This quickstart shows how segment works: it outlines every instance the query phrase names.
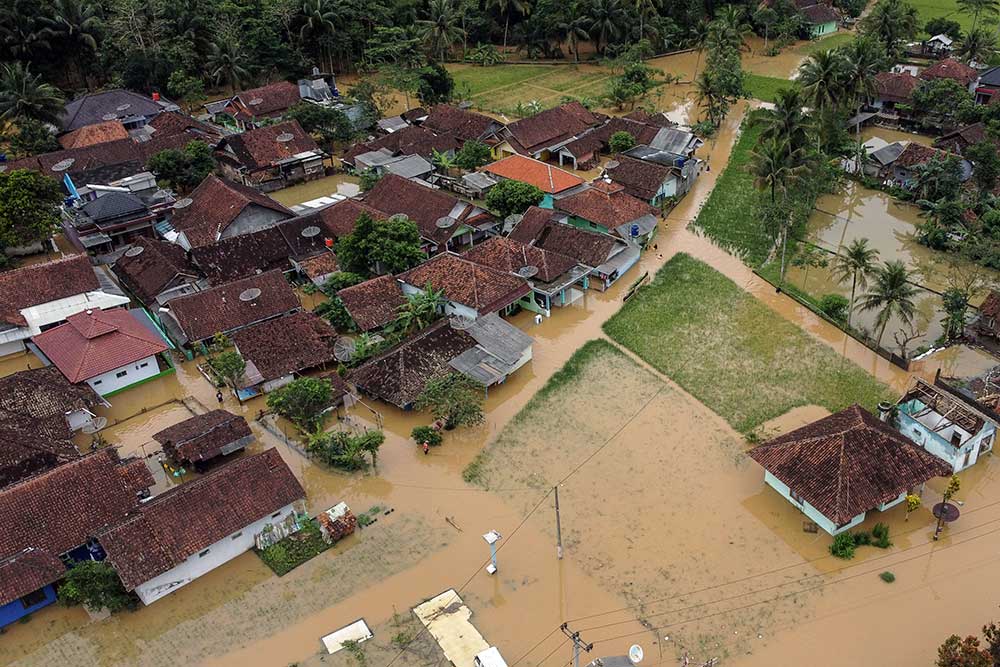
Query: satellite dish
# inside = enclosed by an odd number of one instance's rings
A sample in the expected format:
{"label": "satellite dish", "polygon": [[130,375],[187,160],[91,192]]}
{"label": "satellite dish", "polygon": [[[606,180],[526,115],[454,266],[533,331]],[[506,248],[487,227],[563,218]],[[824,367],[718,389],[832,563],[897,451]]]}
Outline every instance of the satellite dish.
{"label": "satellite dish", "polygon": [[117,115],[113,113],[109,113],[102,115],[102,120],[107,121],[112,121],[117,119]]}
{"label": "satellite dish", "polygon": [[628,657],[630,661],[633,665],[639,664],[643,660],[644,654],[643,650],[640,646],[636,644],[631,646],[628,652]]}
{"label": "satellite dish", "polygon": [[108,421],[106,417],[94,417],[81,427],[81,431],[86,434],[94,434],[107,426]]}
{"label": "satellite dish", "polygon": [[248,104],[252,106],[257,106],[263,103],[263,99],[258,97],[259,98],[254,98],[250,100]]}
{"label": "satellite dish", "polygon": [[454,330],[466,330],[470,328],[474,325],[475,321],[474,319],[464,316],[455,316],[450,319],[450,324]]}
{"label": "satellite dish", "polygon": [[334,345],[334,355],[337,360],[343,362],[348,362],[353,358],[355,351],[355,345],[349,338],[341,337],[337,339]]}
{"label": "satellite dish", "polygon": [[620,166],[620,162],[616,160],[611,160],[606,163],[605,168],[608,169],[614,169]]}
{"label": "satellite dish", "polygon": [[127,257],[136,257],[142,254],[145,248],[141,246],[133,246],[125,251],[124,255]]}
{"label": "satellite dish", "polygon": [[305,238],[313,238],[319,235],[321,231],[319,227],[315,226],[308,226],[301,231],[301,236]]}
{"label": "satellite dish", "polygon": [[173,204],[172,208],[177,209],[182,209],[190,206],[194,201],[190,198],[184,198],[177,201]]}
{"label": "satellite dish", "polygon": [[519,277],[527,279],[537,275],[539,270],[537,266],[527,265],[518,269],[516,273]]}
{"label": "satellite dish", "polygon": [[51,167],[51,170],[55,172],[61,172],[66,170],[74,164],[75,160],[74,158],[67,158],[60,161]]}
{"label": "satellite dish", "polygon": [[276,136],[275,141],[282,143],[286,143],[291,141],[294,139],[294,135],[288,132],[284,132]]}
{"label": "satellite dish", "polygon": [[448,216],[445,216],[438,219],[435,224],[437,228],[443,229],[447,229],[455,225],[456,222],[455,219]]}
{"label": "satellite dish", "polygon": [[519,223],[523,218],[523,214],[511,214],[504,219],[504,223],[507,225],[513,226]]}
{"label": "satellite dish", "polygon": [[250,302],[258,298],[261,294],[261,290],[258,288],[250,288],[245,290],[239,295],[239,299],[244,302]]}
{"label": "satellite dish", "polygon": [[130,108],[131,104],[129,103],[125,103],[116,107],[117,112],[118,111],[124,111]]}

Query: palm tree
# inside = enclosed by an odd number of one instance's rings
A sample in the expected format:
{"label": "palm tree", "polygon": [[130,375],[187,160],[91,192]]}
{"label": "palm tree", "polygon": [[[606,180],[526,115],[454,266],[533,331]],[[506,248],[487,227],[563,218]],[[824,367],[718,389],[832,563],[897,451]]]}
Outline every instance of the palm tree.
{"label": "palm tree", "polygon": [[[789,186],[798,181],[806,167],[805,153],[802,148],[791,150],[786,139],[769,139],[760,142],[750,155],[750,161],[746,168],[753,177],[755,187],[762,191],[770,190],[771,208],[775,208],[777,192],[780,190],[784,198]],[[782,249],[779,282],[783,281],[784,277],[788,230],[787,216],[781,225]]]}
{"label": "palm tree", "polygon": [[422,39],[432,53],[436,53],[440,61],[444,62],[446,53],[452,46],[464,36],[464,31],[458,24],[459,20],[452,0],[430,0],[428,11],[429,19],[417,21]]}
{"label": "palm tree", "polygon": [[40,75],[33,75],[28,66],[20,62],[4,64],[0,70],[0,120],[11,121],[20,118],[28,118],[58,126],[64,107],[65,99],[61,92],[53,85],[43,82]]}
{"label": "palm tree", "polygon": [[595,43],[598,53],[603,54],[608,44],[613,40],[621,36],[627,19],[627,14],[620,0],[593,0],[586,11],[586,15],[589,20],[589,33],[591,38]]}
{"label": "palm tree", "polygon": [[304,0],[300,16],[299,40],[303,45],[309,40],[315,42],[319,47],[321,61],[326,57],[325,62],[320,63],[332,72],[333,68],[332,55],[326,45],[327,39],[333,36],[337,30],[335,23],[337,16],[330,0]]}
{"label": "palm tree", "polygon": [[764,127],[761,137],[766,139],[784,140],[791,151],[804,147],[807,141],[809,121],[802,110],[805,105],[800,92],[796,87],[778,90],[773,109],[763,112],[760,122]]}
{"label": "palm tree", "polygon": [[50,44],[47,40],[48,35],[41,23],[42,17],[37,15],[34,3],[29,0],[15,0],[0,7],[0,42],[11,56],[24,61],[28,61],[39,52],[50,49]]}
{"label": "palm tree", "polygon": [[225,40],[211,45],[211,52],[206,61],[206,69],[217,84],[222,81],[226,82],[233,92],[239,90],[242,84],[250,80],[250,74],[244,66],[245,56],[241,48],[235,41]]}
{"label": "palm tree", "polygon": [[692,81],[698,81],[698,71],[705,46],[707,42],[710,31],[710,24],[702,18],[690,28],[690,44],[697,49],[697,58],[694,72],[692,76]]}
{"label": "palm tree", "polygon": [[744,8],[732,5],[727,5],[721,9],[712,24],[712,39],[719,45],[727,44],[738,50],[743,50],[748,47],[747,39],[752,32],[752,28],[746,19],[746,12]]}
{"label": "palm tree", "polygon": [[579,8],[579,3],[573,3],[567,16],[570,17],[558,23],[556,28],[560,35],[564,37],[574,55],[574,62],[579,63],[579,41],[589,39],[587,28],[589,24],[589,20],[583,15]]}
{"label": "palm tree", "polygon": [[851,42],[845,50],[842,84],[844,92],[849,96],[852,107],[856,109],[869,102],[876,93],[876,75],[885,69],[887,59],[881,44],[868,36],[860,36]]}
{"label": "palm tree", "polygon": [[896,315],[906,324],[910,324],[916,311],[915,299],[918,289],[909,282],[910,274],[903,261],[895,260],[886,263],[875,271],[873,285],[862,297],[859,306],[862,311],[879,311],[875,323],[880,332],[875,343],[880,346],[887,323]]}
{"label": "palm tree", "polygon": [[816,53],[810,56],[799,68],[799,81],[806,101],[813,107],[820,111],[839,105],[843,98],[843,92],[846,69],[845,59],[840,52],[833,50],[829,50]]}
{"label": "palm tree", "polygon": [[527,16],[530,12],[530,6],[527,0],[489,0],[489,5],[496,8],[505,20],[504,27],[503,50],[506,57],[509,28],[511,13],[514,12],[521,16]]}
{"label": "palm tree", "polygon": [[861,24],[862,31],[877,38],[884,46],[887,54],[894,57],[897,53],[901,44],[915,36],[918,28],[918,14],[916,8],[903,0],[880,0],[873,7],[868,16],[864,18]]}
{"label": "palm tree", "polygon": [[74,80],[79,83],[86,82],[81,68],[80,55],[97,53],[101,26],[100,7],[85,0],[55,0],[52,6],[51,15],[41,17],[40,22],[46,35],[56,40],[73,55],[69,59],[70,67],[74,74]]}
{"label": "palm tree", "polygon": [[428,283],[422,292],[408,296],[407,301],[398,308],[398,313],[394,323],[399,330],[408,334],[413,331],[421,330],[433,322],[439,315],[444,302],[443,290],[436,290]]}
{"label": "palm tree", "polygon": [[647,27],[655,33],[655,27],[646,24],[649,19],[653,19],[658,16],[657,3],[653,0],[631,0],[632,7],[631,8],[639,21],[637,37],[640,39],[647,37]]}
{"label": "palm tree", "polygon": [[997,50],[995,37],[983,28],[974,28],[968,32],[959,44],[956,54],[963,58],[968,62],[984,63],[989,61],[992,56],[996,54]]}
{"label": "palm tree", "polygon": [[832,269],[833,276],[841,283],[850,278],[852,285],[847,321],[848,328],[850,327],[852,314],[856,304],[856,291],[858,287],[866,290],[869,278],[875,270],[875,262],[878,257],[878,250],[868,246],[868,239],[856,239],[850,243],[842,254],[837,254]]}
{"label": "palm tree", "polygon": [[1000,0],[957,0],[958,12],[973,15],[973,22],[972,31],[977,28],[980,17],[983,16],[994,18],[1000,15]]}

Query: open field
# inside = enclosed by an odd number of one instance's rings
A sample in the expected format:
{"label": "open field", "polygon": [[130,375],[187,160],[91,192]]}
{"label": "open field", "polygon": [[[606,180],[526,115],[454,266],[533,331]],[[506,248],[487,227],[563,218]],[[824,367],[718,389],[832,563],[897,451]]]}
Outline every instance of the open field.
{"label": "open field", "polygon": [[[963,32],[969,31],[973,24],[973,15],[959,12],[957,0],[908,0],[908,3],[916,8],[919,14],[918,25],[920,33],[924,32],[924,27],[930,19],[941,17],[956,21],[961,25]],[[996,21],[982,18],[979,22],[992,32],[996,25]]]}
{"label": "open field", "polygon": [[793,85],[789,80],[773,77],[764,76],[751,73],[746,76],[746,85],[751,97],[766,102],[774,102],[778,91],[784,88],[788,88]]}
{"label": "open field", "polygon": [[888,397],[888,389],[857,367],[771,311],[715,270],[683,253],[670,260],[658,273],[655,279],[603,326],[606,332],[676,382],[743,433],[749,431],[797,406],[814,404],[835,412],[856,402],[870,409]]}
{"label": "open field", "polygon": [[796,48],[796,51],[804,55],[809,55],[838,47],[846,44],[852,41],[855,37],[855,33],[851,32],[842,31],[822,39],[814,41],[807,42]]}

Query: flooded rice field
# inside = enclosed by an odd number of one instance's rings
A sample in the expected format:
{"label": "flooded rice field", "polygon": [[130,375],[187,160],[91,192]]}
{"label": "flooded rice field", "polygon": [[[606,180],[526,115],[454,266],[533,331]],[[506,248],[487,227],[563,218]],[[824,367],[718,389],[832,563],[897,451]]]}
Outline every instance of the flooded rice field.
{"label": "flooded rice field", "polygon": [[[705,174],[672,214],[638,268],[605,293],[593,292],[536,326],[527,312],[511,320],[535,338],[533,361],[488,395],[486,424],[447,434],[444,445],[423,456],[408,432],[429,418],[372,402],[351,409],[356,423],[382,423],[387,436],[375,472],[346,476],[313,464],[285,441],[297,434],[282,421],[271,431],[255,420],[265,401],[238,402],[226,395],[224,407],[247,417],[257,438],[252,451],[275,446],[303,484],[314,513],[345,499],[356,512],[381,508],[378,522],[279,579],[254,554],[245,554],[147,608],[94,623],[80,610],[50,606],[0,636],[0,665],[44,666],[82,660],[94,665],[258,665],[319,664],[319,637],[362,616],[380,632],[417,603],[450,587],[460,589],[479,630],[514,665],[558,665],[570,658],[556,627],[567,620],[596,646],[589,658],[623,653],[631,643],[642,643],[652,664],[668,663],[685,650],[698,657],[724,657],[724,664],[788,664],[828,637],[880,633],[877,649],[908,663],[927,662],[944,634],[975,631],[992,613],[994,588],[977,579],[992,574],[973,553],[996,553],[1000,539],[988,536],[987,522],[999,521],[1000,482],[991,456],[963,479],[964,514],[941,542],[928,546],[928,518],[889,516],[896,544],[912,552],[863,552],[843,575],[825,554],[829,538],[805,534],[793,509],[762,484],[762,474],[742,456],[747,445],[723,421],[673,384],[627,356],[598,357],[580,376],[523,414],[523,407],[585,341],[603,337],[600,324],[618,309],[627,286],[681,250],[707,262],[780,314],[898,390],[909,377],[771,287],[737,260],[686,229],[713,186],[718,170]],[[112,397],[106,440],[128,452],[146,453],[152,433],[193,411],[216,406],[215,390],[190,362],[184,362],[170,375]],[[817,665],[865,664],[876,644],[852,641],[827,654],[808,655]],[[717,165],[725,164],[742,114],[734,111],[717,138],[701,149]],[[561,481],[565,559],[556,560],[550,486]],[[463,482],[462,471],[489,445],[489,490]],[[482,572],[489,554],[481,535],[492,528],[503,534],[496,577]],[[867,570],[891,567],[900,579],[890,596]],[[767,428],[790,429],[813,414],[800,408]],[[979,551],[961,547],[961,540],[982,537]],[[931,606],[948,617],[948,629],[928,610]],[[942,555],[902,562],[932,549]],[[830,584],[860,569],[865,575]]]}

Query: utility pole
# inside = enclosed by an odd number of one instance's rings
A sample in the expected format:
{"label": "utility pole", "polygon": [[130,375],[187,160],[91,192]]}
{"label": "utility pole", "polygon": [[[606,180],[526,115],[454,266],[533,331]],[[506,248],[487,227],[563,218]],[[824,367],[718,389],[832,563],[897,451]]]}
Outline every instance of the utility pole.
{"label": "utility pole", "polygon": [[573,661],[574,667],[579,667],[580,650],[582,649],[589,653],[593,647],[593,643],[588,644],[583,642],[580,638],[580,632],[570,632],[567,623],[563,623],[560,628],[564,635],[572,641],[573,645]]}
{"label": "utility pole", "polygon": [[560,507],[559,504],[559,489],[558,484],[554,487],[555,497],[556,529],[557,531],[557,558],[562,559],[563,555],[563,551],[561,535]]}

